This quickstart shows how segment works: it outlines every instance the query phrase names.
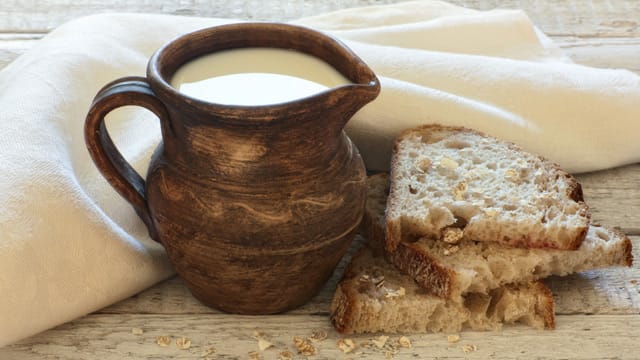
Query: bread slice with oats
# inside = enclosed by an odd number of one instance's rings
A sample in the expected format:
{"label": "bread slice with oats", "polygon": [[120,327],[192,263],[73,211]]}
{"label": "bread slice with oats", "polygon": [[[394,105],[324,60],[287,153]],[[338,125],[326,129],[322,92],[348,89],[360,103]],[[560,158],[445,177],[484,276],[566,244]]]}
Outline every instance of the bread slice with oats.
{"label": "bread slice with oats", "polygon": [[499,330],[503,324],[521,323],[537,328],[554,328],[554,303],[552,294],[546,286],[540,282],[504,286],[485,294],[472,293],[455,300],[441,298],[429,294],[409,277],[401,273],[391,265],[381,256],[375,257],[370,248],[364,247],[356,253],[345,271],[343,278],[338,285],[332,301],[330,319],[335,328],[341,333],[373,333],[377,332],[394,333],[454,332],[464,329],[481,330]]}
{"label": "bread slice with oats", "polygon": [[[517,248],[498,243],[461,240],[452,235],[448,242],[424,237],[412,243],[404,242],[400,243],[394,252],[386,252],[386,258],[402,272],[410,276],[422,287],[430,293],[443,298],[456,298],[469,292],[487,294],[492,290],[511,283],[527,282],[555,275],[561,276],[586,270],[617,266],[631,266],[633,261],[631,240],[622,233],[613,229],[597,225],[591,225],[581,247],[572,251],[552,249],[533,249]],[[364,236],[370,240],[370,245],[378,253],[384,253],[385,223],[385,208],[389,184],[389,178],[386,173],[369,176],[367,181],[368,192],[366,209],[362,224]]]}
{"label": "bread slice with oats", "polygon": [[577,249],[585,238],[589,225],[590,215],[579,183],[555,164],[523,150],[515,145],[467,128],[435,125],[426,125],[403,132],[396,140],[391,161],[391,186],[386,216],[387,236],[387,250],[394,251],[404,241],[426,236],[437,239],[442,239],[448,229],[459,229],[462,240],[488,241],[529,248]]}

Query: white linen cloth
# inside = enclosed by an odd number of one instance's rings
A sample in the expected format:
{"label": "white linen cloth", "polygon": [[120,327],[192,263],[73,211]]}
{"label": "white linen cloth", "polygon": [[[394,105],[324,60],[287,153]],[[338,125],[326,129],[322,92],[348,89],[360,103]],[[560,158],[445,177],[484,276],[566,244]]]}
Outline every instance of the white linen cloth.
{"label": "white linen cloth", "polygon": [[[145,228],[128,204],[103,179],[88,156],[83,139],[84,118],[94,95],[105,83],[125,75],[143,75],[148,58],[161,45],[176,36],[199,28],[222,24],[230,20],[147,15],[111,14],[77,19],[54,30],[39,43],[0,72],[0,347],[96,310],[130,296],[173,274],[162,247],[148,239]],[[435,1],[424,1],[343,11],[295,21],[328,32],[343,40],[371,66],[381,79],[383,89],[378,99],[361,110],[348,125],[348,131],[360,149],[370,169],[386,168],[393,138],[401,129],[429,122],[470,126],[514,142],[560,163],[566,169],[576,172],[600,169],[637,161],[640,157],[640,77],[628,71],[595,69],[571,63],[520,11],[474,11]],[[114,112],[109,118],[110,131],[124,156],[144,175],[150,153],[160,138],[158,122],[145,111],[125,109]]]}

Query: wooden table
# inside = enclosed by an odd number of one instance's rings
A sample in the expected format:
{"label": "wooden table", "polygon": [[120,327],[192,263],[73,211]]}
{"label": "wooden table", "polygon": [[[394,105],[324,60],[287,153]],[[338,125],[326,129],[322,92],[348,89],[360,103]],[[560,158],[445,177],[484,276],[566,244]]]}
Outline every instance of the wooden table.
{"label": "wooden table", "polygon": [[[328,305],[338,277],[337,272],[320,294],[303,308],[282,315],[261,317],[227,315],[202,306],[190,296],[180,279],[173,278],[127,300],[0,350],[0,359],[115,359],[144,358],[157,359],[176,358],[249,359],[254,351],[263,359],[276,359],[281,351],[288,350],[295,354],[293,336],[307,337],[315,330],[328,331],[328,339],[315,344],[319,353],[309,359],[386,358],[383,350],[360,348],[350,354],[343,354],[336,345],[340,335],[331,329],[328,319]],[[549,283],[556,297],[557,329],[553,331],[538,331],[523,327],[508,327],[499,333],[463,332],[459,343],[449,343],[445,334],[408,335],[413,346],[392,356],[396,359],[482,359],[547,358],[570,359],[639,359],[640,329],[640,265],[631,268],[589,272],[562,279],[551,279]],[[315,1],[311,0],[221,1],[206,2],[169,0],[150,2],[131,0],[88,0],[77,3],[71,0],[37,1],[2,0],[0,4],[0,68],[27,50],[51,29],[67,20],[83,15],[106,11],[146,12],[270,20],[285,20],[344,7],[393,2],[368,0]],[[538,26],[549,35],[578,63],[599,67],[624,67],[640,74],[640,0],[452,0],[457,4],[480,9],[499,7],[524,9]],[[594,221],[622,228],[634,242],[636,260],[640,256],[640,164],[578,176],[583,185],[586,198],[592,209]],[[264,333],[274,347],[259,352],[255,331]],[[156,336],[167,335],[172,337],[171,347],[161,347],[156,344]],[[187,350],[179,350],[174,343],[180,336],[192,341]],[[476,346],[477,350],[466,353],[461,348],[467,344]],[[356,336],[356,344],[373,336]],[[142,334],[131,333],[133,328],[142,330]],[[215,348],[215,352],[206,355],[209,348]]]}

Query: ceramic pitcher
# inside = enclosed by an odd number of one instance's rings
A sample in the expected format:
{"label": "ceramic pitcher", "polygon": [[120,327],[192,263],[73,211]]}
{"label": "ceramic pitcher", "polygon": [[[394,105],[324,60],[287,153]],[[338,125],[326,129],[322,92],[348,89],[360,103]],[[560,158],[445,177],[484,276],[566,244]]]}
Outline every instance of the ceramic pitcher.
{"label": "ceramic pitcher", "polygon": [[[357,230],[364,209],[366,171],[358,151],[342,129],[354,113],[377,96],[380,90],[379,81],[368,66],[343,44],[321,33],[302,27],[271,23],[243,23],[204,29],[175,39],[157,51],[149,61],[146,76],[122,78],[107,85],[97,94],[86,118],[85,135],[88,149],[95,163],[107,180],[133,207],[147,227],[152,238],[163,245],[175,269],[195,297],[206,304],[228,312],[248,314],[264,314],[280,312],[300,306],[317,293],[349,246]],[[267,47],[291,49],[312,55],[326,62],[346,77],[352,83],[289,102],[260,106],[238,106],[217,104],[188,97],[171,86],[170,79],[180,66],[200,56],[224,50],[249,47]],[[145,180],[135,172],[119,152],[107,132],[104,119],[109,112],[124,105],[142,106],[156,114],[160,121],[162,140],[152,157]]]}

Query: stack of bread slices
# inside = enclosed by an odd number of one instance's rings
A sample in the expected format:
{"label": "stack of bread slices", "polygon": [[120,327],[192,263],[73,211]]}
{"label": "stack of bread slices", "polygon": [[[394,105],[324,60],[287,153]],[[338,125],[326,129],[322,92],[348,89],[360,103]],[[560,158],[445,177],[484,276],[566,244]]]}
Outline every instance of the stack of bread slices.
{"label": "stack of bread slices", "polygon": [[466,128],[428,125],[406,131],[399,136],[394,147],[390,173],[369,176],[367,206],[362,228],[368,244],[354,255],[335,292],[331,307],[331,320],[337,331],[349,333],[386,332],[455,332],[463,329],[496,330],[504,324],[519,322],[538,328],[554,328],[554,298],[541,279],[553,275],[562,276],[584,270],[632,265],[631,242],[625,235],[613,229],[590,223],[590,215],[579,184],[573,177],[551,162],[525,151],[514,145]]}

